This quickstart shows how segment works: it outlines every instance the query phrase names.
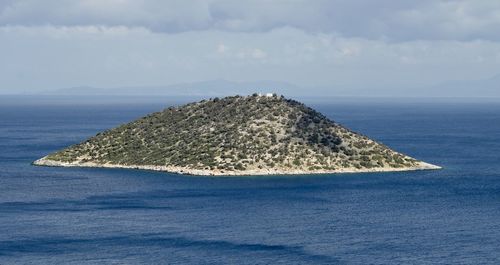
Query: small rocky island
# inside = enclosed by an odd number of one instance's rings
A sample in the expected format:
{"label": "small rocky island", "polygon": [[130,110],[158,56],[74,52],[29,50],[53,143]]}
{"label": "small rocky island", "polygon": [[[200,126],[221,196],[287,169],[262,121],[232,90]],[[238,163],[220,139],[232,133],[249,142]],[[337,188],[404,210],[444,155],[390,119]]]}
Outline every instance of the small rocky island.
{"label": "small rocky island", "polygon": [[172,107],[98,134],[83,142],[46,156],[34,162],[35,165],[52,166],[62,166],[128,168],[164,171],[184,174],[203,175],[245,175],[300,174],[398,171],[435,169],[439,167],[412,158],[392,150],[384,145],[346,128],[299,102],[272,94],[263,95],[256,94],[249,96],[236,96],[206,100],[177,107]]}

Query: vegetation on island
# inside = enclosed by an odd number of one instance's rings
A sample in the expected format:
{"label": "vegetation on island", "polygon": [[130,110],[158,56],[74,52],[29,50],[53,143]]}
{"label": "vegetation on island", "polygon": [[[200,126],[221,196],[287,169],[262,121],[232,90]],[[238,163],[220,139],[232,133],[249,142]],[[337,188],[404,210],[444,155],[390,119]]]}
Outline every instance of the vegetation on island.
{"label": "vegetation on island", "polygon": [[173,166],[189,169],[237,171],[265,169],[280,170],[322,171],[347,169],[398,168],[414,166],[418,161],[396,152],[383,145],[350,130],[329,119],[323,115],[299,102],[276,95],[266,96],[255,94],[250,96],[237,96],[210,99],[177,107],[170,107],[160,112],[153,113],[134,121],[98,134],[83,142],[47,156],[48,160],[72,163],[93,162],[99,164]]}

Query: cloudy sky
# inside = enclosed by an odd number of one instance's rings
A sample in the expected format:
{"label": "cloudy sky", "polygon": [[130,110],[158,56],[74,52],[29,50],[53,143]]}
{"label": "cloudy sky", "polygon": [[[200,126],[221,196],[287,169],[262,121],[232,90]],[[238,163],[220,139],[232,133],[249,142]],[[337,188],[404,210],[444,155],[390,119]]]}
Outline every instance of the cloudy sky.
{"label": "cloudy sky", "polygon": [[500,73],[500,1],[496,0],[301,0],[12,0],[0,0],[0,93],[33,92],[76,86],[110,87],[127,86],[156,86],[219,79],[238,81],[272,80],[288,82],[304,87],[323,87],[356,89],[363,91],[391,88],[402,91],[431,86],[452,80],[472,80],[487,79]]}

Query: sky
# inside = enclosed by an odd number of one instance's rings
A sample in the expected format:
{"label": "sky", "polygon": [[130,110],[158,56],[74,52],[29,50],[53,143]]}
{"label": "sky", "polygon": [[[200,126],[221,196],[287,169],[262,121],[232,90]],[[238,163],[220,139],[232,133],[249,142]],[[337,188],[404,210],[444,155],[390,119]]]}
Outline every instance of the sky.
{"label": "sky", "polygon": [[[500,74],[500,1],[494,0],[276,0],[0,0],[0,93],[35,93],[46,90],[85,86],[109,88],[116,87],[165,86],[171,84],[221,79],[242,82],[269,80],[291,83],[314,91],[315,87],[356,91],[357,94],[392,93],[398,94],[413,93],[448,82],[464,80],[486,80]],[[428,96],[432,96],[432,90],[427,89]]]}

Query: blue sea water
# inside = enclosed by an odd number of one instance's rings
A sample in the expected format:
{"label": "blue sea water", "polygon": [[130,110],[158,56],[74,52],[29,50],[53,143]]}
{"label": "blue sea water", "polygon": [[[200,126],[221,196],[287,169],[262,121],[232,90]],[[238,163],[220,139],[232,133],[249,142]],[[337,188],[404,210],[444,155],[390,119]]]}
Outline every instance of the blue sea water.
{"label": "blue sea water", "polygon": [[419,159],[443,166],[444,170],[396,173],[344,174],[334,175],[222,178],[185,176],[156,172],[116,169],[60,168],[37,167],[29,164],[34,160],[51,152],[80,141],[101,131],[165,107],[171,103],[109,104],[38,104],[34,101],[26,104],[13,102],[0,105],[0,264],[500,264],[500,104],[458,103],[336,102],[311,104],[327,116],[355,130]]}

